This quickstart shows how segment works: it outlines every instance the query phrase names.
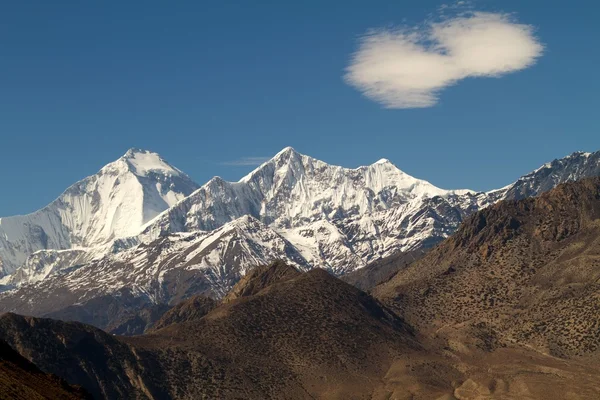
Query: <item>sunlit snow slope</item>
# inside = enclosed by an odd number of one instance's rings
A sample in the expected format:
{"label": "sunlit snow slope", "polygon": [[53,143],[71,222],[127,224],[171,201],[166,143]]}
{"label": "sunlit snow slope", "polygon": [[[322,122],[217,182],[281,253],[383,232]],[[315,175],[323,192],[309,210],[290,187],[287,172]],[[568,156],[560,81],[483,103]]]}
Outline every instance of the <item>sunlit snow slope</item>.
{"label": "sunlit snow slope", "polygon": [[102,168],[99,172],[71,186],[60,197],[44,208],[29,215],[0,218],[0,276],[11,273],[19,266],[25,263],[27,257],[39,250],[48,249],[57,249],[87,248],[105,244],[113,240],[138,234],[143,225],[194,191],[198,186],[180,171],[163,160],[158,154],[141,150],[131,149],[124,156]]}

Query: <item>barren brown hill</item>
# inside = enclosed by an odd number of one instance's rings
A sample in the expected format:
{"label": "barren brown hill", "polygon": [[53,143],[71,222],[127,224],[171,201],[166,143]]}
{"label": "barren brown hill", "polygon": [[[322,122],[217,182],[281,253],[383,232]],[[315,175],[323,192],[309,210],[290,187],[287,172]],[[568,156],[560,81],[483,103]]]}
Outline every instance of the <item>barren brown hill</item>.
{"label": "barren brown hill", "polygon": [[[369,398],[396,356],[420,350],[411,330],[403,321],[365,293],[333,277],[323,270],[317,269],[265,287],[253,295],[235,299],[217,308],[200,319],[172,325],[148,335],[125,339],[141,351],[157,354],[168,380],[185,382],[175,397],[190,398],[307,398]],[[273,276],[283,268],[275,263],[266,275]]]}
{"label": "barren brown hill", "polygon": [[64,400],[89,399],[90,397],[83,389],[71,386],[61,379],[56,376],[44,373],[14,350],[5,341],[0,341],[0,399],[5,400],[26,400],[59,399]]}
{"label": "barren brown hill", "polygon": [[450,341],[462,338],[485,350],[489,351],[514,343],[530,347],[542,353],[563,358],[590,357],[598,359],[600,351],[600,177],[562,185],[536,198],[502,202],[469,217],[455,234],[414,264],[402,269],[390,280],[374,289],[374,295],[402,315],[421,332],[431,336],[447,337]]}
{"label": "barren brown hill", "polygon": [[198,298],[189,300],[166,315],[162,328],[141,336],[116,338],[88,325],[6,314],[0,318],[0,338],[10,343],[21,355],[37,364],[45,372],[52,372],[72,383],[77,383],[88,389],[96,398],[183,399],[213,398],[226,399],[303,399],[326,398],[349,399],[371,398],[374,392],[380,389],[388,369],[401,357],[409,357],[422,351],[410,327],[402,320],[370,296],[319,269],[302,274],[280,263],[275,263],[250,279],[252,291],[241,291],[246,295],[223,304],[204,315],[211,305]]}
{"label": "barren brown hill", "polygon": [[267,287],[275,283],[292,279],[302,275],[299,271],[281,261],[276,261],[267,265],[256,267],[247,273],[220,302],[203,295],[199,295],[183,301],[175,306],[163,315],[154,325],[149,331],[161,329],[173,324],[187,322],[200,319],[220,304],[224,304],[232,301],[238,298],[250,296],[256,294]]}

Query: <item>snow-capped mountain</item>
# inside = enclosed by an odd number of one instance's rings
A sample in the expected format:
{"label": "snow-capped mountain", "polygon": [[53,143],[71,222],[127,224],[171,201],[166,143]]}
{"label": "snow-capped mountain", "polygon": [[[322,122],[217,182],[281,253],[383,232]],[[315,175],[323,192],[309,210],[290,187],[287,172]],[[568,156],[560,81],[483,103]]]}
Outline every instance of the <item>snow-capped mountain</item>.
{"label": "snow-capped mountain", "polygon": [[279,259],[301,270],[307,270],[312,267],[289,242],[259,221],[250,216],[244,216],[209,232],[179,233],[161,237],[147,244],[141,244],[130,249],[82,264],[74,266],[69,270],[64,269],[33,285],[24,285],[17,289],[0,294],[0,307],[4,310],[18,310],[22,313],[41,315],[66,309],[76,304],[84,309],[90,301],[97,307],[97,299],[107,296],[131,296],[140,298],[147,303],[175,303],[192,295],[201,293],[215,297],[222,297],[253,266],[266,264],[273,260]]}
{"label": "snow-capped mountain", "polygon": [[[426,237],[410,234],[416,229],[422,232],[434,220],[423,221],[418,217],[411,221],[409,217],[434,197],[453,204],[456,197],[473,195],[473,191],[465,190],[451,191],[438,188],[428,182],[411,177],[397,168],[389,160],[381,160],[369,166],[350,169],[331,165],[299,153],[289,147],[236,183],[228,182],[215,177],[195,192],[159,216],[146,227],[142,236],[147,240],[171,233],[215,229],[232,220],[248,214],[266,224],[294,244],[315,267],[325,267],[336,273],[343,273],[357,268],[392,251],[418,247]],[[393,213],[397,224],[391,224],[389,220]]]}
{"label": "snow-capped mountain", "polygon": [[283,229],[299,227],[313,221],[339,219],[388,209],[418,198],[470,193],[472,191],[448,191],[438,188],[427,182],[407,175],[385,159],[368,166],[351,169],[331,165],[299,153],[289,146],[238,182],[232,183],[215,177],[198,190],[157,218],[145,231],[150,235],[170,232],[214,229],[242,215],[252,215],[270,226]]}
{"label": "snow-capped mountain", "polygon": [[0,218],[0,276],[12,273],[18,267],[24,264],[29,256],[37,251],[46,249],[61,250],[77,248],[82,249],[104,245],[116,239],[137,235],[143,225],[194,191],[198,186],[183,173],[163,160],[158,154],[146,151],[131,149],[124,156],[102,168],[98,173],[82,180],[69,188],[49,205],[38,211],[29,215]]}
{"label": "snow-capped mountain", "polygon": [[514,183],[506,188],[500,190],[502,199],[508,199],[517,200],[528,197],[536,196],[542,193],[550,190],[559,184],[565,182],[578,180],[584,177],[600,176],[600,151],[592,153],[586,152],[576,152],[566,157],[545,164],[541,167],[530,173],[522,177]]}
{"label": "snow-capped mountain", "polygon": [[[287,148],[237,182],[227,182],[217,177],[199,188],[180,172],[152,153],[133,151],[65,192],[83,186],[79,202],[86,207],[70,206],[75,200],[59,200],[35,214],[56,215],[60,223],[43,227],[45,232],[67,231],[62,247],[53,244],[63,237],[58,235],[34,251],[41,235],[35,236],[21,256],[21,268],[1,282],[8,290],[0,295],[0,310],[42,315],[54,312],[77,319],[79,314],[92,315],[97,308],[135,297],[137,304],[168,304],[197,293],[206,293],[220,298],[252,267],[280,258],[302,269],[325,268],[336,274],[344,274],[395,252],[430,247],[452,234],[467,215],[503,199],[514,199],[539,194],[563,182],[600,174],[600,153],[576,153],[545,165],[504,188],[484,193],[467,190],[445,190],[405,174],[386,159],[355,169],[333,166]],[[91,222],[77,225],[69,221],[86,219],[80,215],[87,215]],[[122,181],[130,182],[127,195],[121,192]],[[33,217],[27,215],[24,220],[22,230]],[[99,198],[91,212],[91,199]],[[71,207],[57,207],[66,203]]]}

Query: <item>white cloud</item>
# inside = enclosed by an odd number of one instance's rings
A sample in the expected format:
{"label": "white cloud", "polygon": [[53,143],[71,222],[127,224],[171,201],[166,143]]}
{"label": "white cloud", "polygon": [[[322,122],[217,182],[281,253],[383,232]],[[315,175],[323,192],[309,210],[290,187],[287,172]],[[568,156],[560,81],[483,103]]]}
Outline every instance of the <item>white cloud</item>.
{"label": "white cloud", "polygon": [[355,87],[366,96],[388,108],[421,108],[435,105],[443,89],[469,77],[499,77],[508,73],[524,69],[533,65],[542,54],[544,47],[536,37],[532,25],[518,24],[511,15],[500,13],[471,12],[434,22],[429,22],[415,28],[385,29],[372,30],[361,38],[358,50],[353,55],[344,77],[347,83]]}
{"label": "white cloud", "polygon": [[221,163],[222,165],[233,166],[256,166],[260,165],[269,160],[270,160],[270,157],[244,157],[237,160],[230,161],[226,161]]}

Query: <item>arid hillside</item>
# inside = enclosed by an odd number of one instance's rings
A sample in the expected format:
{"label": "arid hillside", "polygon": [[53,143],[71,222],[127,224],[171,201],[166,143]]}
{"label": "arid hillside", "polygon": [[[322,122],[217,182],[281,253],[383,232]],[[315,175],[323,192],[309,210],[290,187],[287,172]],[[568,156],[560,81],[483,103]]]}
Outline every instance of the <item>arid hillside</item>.
{"label": "arid hillside", "polygon": [[477,342],[477,346],[491,350],[514,343],[530,346],[537,351],[562,358],[585,357],[599,357],[600,346],[600,178],[595,178],[561,185],[539,197],[515,201],[504,201],[470,217],[455,234],[414,264],[402,269],[391,279],[374,290],[374,295],[402,315],[421,332],[430,335],[465,335]]}

